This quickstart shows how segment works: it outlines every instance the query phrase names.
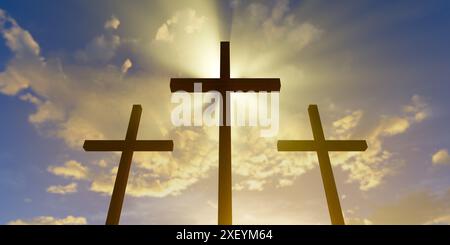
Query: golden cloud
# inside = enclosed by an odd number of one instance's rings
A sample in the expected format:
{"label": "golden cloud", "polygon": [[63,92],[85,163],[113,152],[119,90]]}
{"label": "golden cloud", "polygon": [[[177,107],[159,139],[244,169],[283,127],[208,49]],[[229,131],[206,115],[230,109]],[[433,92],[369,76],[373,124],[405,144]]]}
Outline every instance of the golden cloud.
{"label": "golden cloud", "polygon": [[33,218],[29,220],[25,220],[19,219],[8,222],[8,225],[86,225],[88,220],[84,217],[79,216],[79,217],[68,215],[70,216],[68,216],[64,218],[57,218],[50,216],[41,216]]}
{"label": "golden cloud", "polygon": [[60,194],[65,195],[63,194],[73,193],[77,192],[77,183],[73,182],[67,185],[54,185],[50,186],[47,188],[47,192],[55,194]]}
{"label": "golden cloud", "polygon": [[390,203],[378,207],[369,218],[374,224],[429,224],[444,223],[448,222],[448,215],[450,211],[450,208],[448,204],[450,200],[450,192],[448,191],[442,195],[436,194],[429,191],[417,191],[419,192],[414,192],[400,198]]}
{"label": "golden cloud", "polygon": [[67,178],[81,179],[85,179],[87,178],[89,173],[89,169],[78,162],[73,160],[72,160],[65,162],[64,166],[49,166],[47,170],[51,173],[55,175],[60,176]]}
{"label": "golden cloud", "polygon": [[104,27],[106,29],[118,29],[118,28],[120,24],[120,20],[114,16],[112,16],[109,20],[105,22]]}
{"label": "golden cloud", "polygon": [[[133,171],[131,171],[129,182],[127,188],[127,194],[136,197],[148,196],[161,197],[180,194],[184,190],[193,184],[208,176],[211,169],[216,165],[217,159],[217,142],[211,138],[211,135],[201,128],[190,128],[188,129],[175,129],[169,132],[167,136],[180,144],[175,145],[173,153],[162,153],[158,152],[150,153],[135,153],[133,164]],[[116,172],[108,168],[92,177],[90,190],[99,193],[111,194],[113,188]]]}
{"label": "golden cloud", "polygon": [[450,163],[450,157],[447,149],[440,149],[432,155],[432,163],[436,165],[442,164],[446,164]]}
{"label": "golden cloud", "polygon": [[6,41],[6,45],[10,48],[10,50],[20,57],[39,56],[40,52],[40,47],[29,32],[20,27],[17,22],[4,11],[0,9],[0,32]]}
{"label": "golden cloud", "polygon": [[359,125],[360,120],[363,115],[363,111],[361,110],[357,110],[348,115],[333,122],[333,126],[338,134],[343,134],[354,128]]}

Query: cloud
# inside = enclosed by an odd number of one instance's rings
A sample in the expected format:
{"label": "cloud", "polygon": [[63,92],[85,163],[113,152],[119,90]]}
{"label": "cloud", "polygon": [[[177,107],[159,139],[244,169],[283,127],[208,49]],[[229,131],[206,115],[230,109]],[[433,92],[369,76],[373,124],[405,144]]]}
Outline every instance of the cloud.
{"label": "cloud", "polygon": [[444,223],[448,224],[448,215],[450,212],[450,208],[448,204],[450,200],[450,191],[448,191],[442,195],[434,194],[429,191],[421,191],[417,192],[411,193],[392,202],[378,207],[368,218],[375,224],[427,224]]}
{"label": "cloud", "polygon": [[380,129],[383,134],[391,136],[403,133],[410,127],[410,123],[406,118],[394,117],[392,118],[386,118],[384,121],[382,126],[380,126]]}
{"label": "cloud", "polygon": [[435,165],[446,164],[450,163],[450,157],[447,149],[440,149],[432,155],[432,163]]}
{"label": "cloud", "polygon": [[450,225],[450,215],[448,215],[444,214],[444,215],[435,218],[425,223],[425,224],[430,225]]}
{"label": "cloud", "polygon": [[19,98],[24,101],[27,101],[35,105],[38,109],[35,113],[30,115],[29,117],[29,121],[35,125],[40,125],[46,122],[53,121],[62,121],[64,118],[64,114],[61,109],[62,108],[59,108],[51,102],[49,101],[43,101],[37,97],[29,93],[20,96]]}
{"label": "cloud", "polygon": [[[191,128],[183,130],[177,129],[171,130],[167,136],[177,142],[173,153],[153,152],[155,153],[135,153],[133,163],[133,171],[131,171],[127,188],[127,195],[138,197],[148,196],[159,197],[164,197],[170,195],[177,195],[190,186],[204,178],[208,175],[213,166],[216,166],[217,144],[205,130],[200,128]],[[116,170],[114,167],[105,169],[96,176],[92,177],[92,182],[89,190],[100,193],[111,194],[113,187],[116,174]]]}
{"label": "cloud", "polygon": [[29,82],[19,71],[14,68],[9,68],[7,71],[0,74],[0,90],[3,94],[10,95],[14,95],[18,92],[27,88],[28,88]]}
{"label": "cloud", "polygon": [[122,65],[121,70],[122,73],[125,74],[128,72],[128,71],[132,66],[133,65],[130,59],[126,59]]}
{"label": "cloud", "polygon": [[280,45],[292,45],[289,47],[297,51],[318,40],[324,32],[311,23],[307,22],[299,22],[295,13],[290,13],[289,1],[285,0],[277,1],[272,7],[260,2],[253,2],[239,9],[237,14],[240,18],[236,18],[236,32],[243,33],[245,29],[257,27],[252,33],[248,33],[245,35],[253,35],[262,36],[265,43],[269,45],[276,43]]}
{"label": "cloud", "polygon": [[232,134],[233,164],[233,172],[235,176],[233,180],[234,184],[233,188],[237,190],[248,190],[261,191],[268,185],[283,187],[293,184],[295,179],[315,167],[318,162],[314,153],[286,153],[277,151],[276,141],[272,138],[261,138],[259,132],[259,128],[250,128],[240,127],[234,129]]}
{"label": "cloud", "polygon": [[55,175],[60,176],[67,178],[80,179],[85,179],[87,178],[89,173],[89,169],[78,162],[73,160],[72,160],[65,162],[64,166],[49,166],[47,170],[51,173]]}
{"label": "cloud", "polygon": [[[17,58],[9,63],[15,64],[19,63],[16,59],[26,59],[27,61],[23,66],[28,66],[37,62],[43,64],[39,57],[40,53],[40,48],[29,32],[21,28],[15,20],[9,16],[8,16],[6,12],[0,9],[0,33],[6,42],[7,47],[12,51]],[[8,69],[0,74],[0,92],[9,95],[14,95],[24,89],[28,88],[30,82],[27,76],[23,74],[22,70],[10,65]]]}
{"label": "cloud", "polygon": [[158,29],[155,36],[155,41],[169,42],[173,42],[177,36],[181,34],[184,35],[189,35],[198,32],[203,26],[206,20],[206,16],[199,16],[196,11],[197,10],[191,9],[186,9],[184,10],[178,11],[169,19],[162,25]]}
{"label": "cloud", "polygon": [[[360,123],[365,113],[361,110],[350,111],[338,118],[330,125],[323,121],[323,127],[331,134],[325,137],[335,139],[366,139],[369,148],[364,152],[348,152],[330,153],[331,162],[334,166],[339,167],[348,173],[347,183],[357,183],[361,191],[367,191],[379,186],[386,176],[394,174],[396,169],[401,165],[402,159],[395,158],[393,153],[384,145],[385,138],[405,133],[413,124],[421,122],[415,120],[411,113],[402,111],[399,115],[381,116],[376,124],[371,127],[362,127]],[[317,158],[315,153],[285,153],[276,151],[276,146],[272,140],[265,141],[252,134],[248,135],[242,131],[237,139],[233,138],[240,144],[233,143],[233,150],[238,152],[233,157],[233,162],[238,162],[233,168],[237,175],[235,179],[237,190],[248,189],[260,190],[261,186],[255,189],[255,185],[245,184],[249,180],[266,180],[262,182],[251,182],[249,183],[271,184],[279,187],[292,185],[297,177],[317,166]],[[336,107],[328,109],[323,109],[321,114],[332,114],[336,112]],[[423,109],[428,110],[428,105],[424,104]],[[295,128],[299,126],[288,126],[288,128]],[[246,141],[239,139],[244,137]],[[327,130],[331,125],[332,129]]]}
{"label": "cloud", "polygon": [[425,101],[425,99],[418,95],[414,95],[411,100],[411,104],[404,107],[404,111],[409,114],[411,115],[411,116],[416,122],[420,122],[428,118],[431,114],[430,109]]}
{"label": "cloud", "polygon": [[170,32],[168,28],[168,24],[163,24],[158,30],[155,37],[155,40],[160,41],[172,42],[174,38],[174,37]]}
{"label": "cloud", "polygon": [[[413,124],[422,122],[422,120],[416,120],[414,115],[416,111],[403,110],[403,113],[399,116],[395,115],[387,116],[382,116],[379,123],[362,135],[362,138],[367,140],[368,148],[364,153],[332,153],[332,162],[342,167],[343,170],[349,171],[349,182],[359,182],[361,190],[366,191],[378,186],[382,183],[383,178],[388,175],[393,174],[395,169],[401,164],[402,159],[394,158],[392,152],[385,148],[384,143],[385,138],[405,133]],[[414,107],[416,101],[419,96],[416,95],[411,98],[411,103],[403,108]],[[429,107],[422,99],[421,110],[428,110]],[[340,138],[338,131],[335,138]],[[347,134],[344,137],[352,136]]]}
{"label": "cloud", "polygon": [[114,16],[112,16],[109,20],[105,22],[104,27],[106,29],[114,29],[114,30],[118,29],[118,28],[120,24],[120,20],[118,19]]}
{"label": "cloud", "polygon": [[6,44],[10,49],[13,52],[17,55],[23,57],[36,56],[40,56],[40,47],[34,39],[29,32],[21,28],[14,19],[8,16],[6,12],[0,9],[0,32],[5,40],[6,40]]}
{"label": "cloud", "polygon": [[73,182],[69,184],[64,186],[65,185],[56,185],[50,186],[47,188],[47,192],[55,194],[60,194],[65,195],[63,194],[73,193],[77,192],[77,183]]}
{"label": "cloud", "polygon": [[[233,13],[231,35],[231,47],[233,54],[233,63],[231,69],[233,75],[244,77],[265,74],[269,72],[281,78],[285,87],[287,70],[292,67],[297,70],[301,69],[298,64],[294,65],[291,61],[298,59],[302,51],[306,48],[312,46],[322,40],[325,35],[326,31],[315,22],[308,20],[302,20],[302,15],[291,9],[288,1],[263,2],[259,1],[253,1],[249,2],[240,2],[239,7],[235,8]],[[299,76],[295,76],[295,82],[298,82]],[[251,48],[248,47],[251,42]]]}
{"label": "cloud", "polygon": [[[219,75],[219,44],[222,39],[220,33],[221,27],[219,15],[216,8],[209,5],[215,5],[211,2],[202,2],[201,7],[197,8],[193,8],[179,9],[170,14],[154,33],[150,42],[150,46],[141,46],[140,48],[146,55],[146,59],[157,60],[159,65],[165,69],[176,71],[177,74],[188,74],[192,76],[214,77]],[[153,61],[148,64],[152,65]]]}
{"label": "cloud", "polygon": [[57,218],[50,216],[41,216],[33,218],[29,220],[25,220],[19,219],[11,221],[6,224],[11,225],[86,225],[88,220],[84,217],[79,216],[79,217],[68,215],[70,216],[68,216],[64,218]]}
{"label": "cloud", "polygon": [[263,191],[265,185],[267,181],[265,179],[259,180],[250,179],[248,180],[241,181],[234,186],[233,189],[238,190],[244,190],[244,189],[252,191]]}
{"label": "cloud", "polygon": [[345,220],[346,218],[346,224],[351,225],[373,225],[373,222],[368,219],[363,219],[355,217],[349,217],[347,218],[346,216]]}
{"label": "cloud", "polygon": [[77,52],[75,56],[79,60],[83,62],[104,63],[109,61],[115,57],[116,53],[120,46],[122,42],[120,36],[112,34],[103,34],[96,37],[87,45],[85,49]]}
{"label": "cloud", "polygon": [[[262,28],[265,38],[272,42],[284,39],[288,43],[295,44],[294,48],[298,50],[315,41],[322,36],[323,31],[310,23],[306,22],[300,24],[296,23],[294,15],[288,15],[289,7],[289,1],[278,1],[271,11],[272,12],[260,11],[257,14],[263,15],[255,17],[262,20]],[[257,3],[253,3],[248,7],[251,9]]]}
{"label": "cloud", "polygon": [[360,120],[363,115],[363,111],[361,110],[356,110],[349,115],[345,116],[342,118],[333,122],[333,126],[338,134],[343,134],[356,127],[358,124]]}

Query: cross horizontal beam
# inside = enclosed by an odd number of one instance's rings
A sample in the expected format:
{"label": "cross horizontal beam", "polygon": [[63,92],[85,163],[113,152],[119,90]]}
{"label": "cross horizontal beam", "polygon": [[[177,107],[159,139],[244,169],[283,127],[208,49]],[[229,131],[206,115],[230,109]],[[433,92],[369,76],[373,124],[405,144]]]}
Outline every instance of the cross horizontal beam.
{"label": "cross horizontal beam", "polygon": [[313,140],[280,140],[277,144],[278,151],[316,151],[320,150],[329,151],[364,151],[368,148],[367,144],[365,140],[328,140],[324,142],[318,143]]}
{"label": "cross horizontal beam", "polygon": [[264,91],[271,92],[280,91],[281,84],[280,79],[276,78],[231,78],[227,79],[219,78],[172,78],[170,84],[171,92],[183,91],[190,92],[194,92],[194,83],[202,83],[202,91],[197,91],[199,92],[220,91],[218,92],[231,91],[238,91],[247,92],[251,91],[258,92]]}
{"label": "cross horizontal beam", "polygon": [[127,150],[136,151],[173,151],[173,140],[139,140],[135,141],[113,140],[87,140],[84,142],[83,149],[86,151],[97,151],[101,152],[104,151],[116,151],[118,152]]}

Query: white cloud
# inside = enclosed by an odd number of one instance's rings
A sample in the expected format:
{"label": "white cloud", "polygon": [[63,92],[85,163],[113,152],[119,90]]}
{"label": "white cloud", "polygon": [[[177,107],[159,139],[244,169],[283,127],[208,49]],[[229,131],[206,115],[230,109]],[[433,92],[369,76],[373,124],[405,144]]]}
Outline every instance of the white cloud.
{"label": "white cloud", "polygon": [[293,180],[287,179],[280,179],[278,182],[277,188],[278,187],[282,187],[289,186],[293,185]]}
{"label": "white cloud", "polygon": [[382,130],[383,134],[390,135],[395,135],[403,133],[410,127],[410,122],[405,118],[398,117],[394,117],[392,118],[387,118],[384,122],[382,128]]}
{"label": "white cloud", "polygon": [[8,16],[6,12],[0,9],[0,32],[6,41],[6,45],[17,55],[22,57],[27,56],[34,56],[36,57],[40,55],[40,48],[38,44],[34,39],[29,32],[21,28],[14,19]]}
{"label": "white cloud", "polygon": [[64,114],[61,109],[53,104],[52,102],[48,101],[43,101],[29,93],[20,96],[21,101],[22,100],[27,101],[33,104],[38,107],[37,111],[29,116],[29,121],[35,125],[39,125],[46,122],[53,121],[62,121],[64,118]]}
{"label": "white cloud", "polygon": [[[30,81],[29,79],[23,70],[13,66],[19,63],[17,59],[26,59],[26,63],[22,61],[20,65],[26,66],[33,65],[36,63],[43,65],[44,64],[39,56],[40,54],[40,48],[29,32],[21,28],[14,19],[8,16],[6,12],[0,9],[0,33],[5,40],[7,45],[17,58],[9,62],[12,66],[8,66],[7,71],[0,73],[0,92],[9,95],[15,95],[20,91],[29,87]],[[26,67],[21,67],[25,69]]]}
{"label": "white cloud", "polygon": [[450,225],[450,215],[446,214],[441,215],[443,216],[436,217],[431,220],[426,222],[425,224],[430,225]]}
{"label": "white cloud", "polygon": [[86,225],[88,220],[84,217],[78,216],[80,217],[72,216],[71,215],[64,218],[57,218],[50,216],[41,216],[33,218],[29,220],[25,220],[19,219],[8,222],[8,225]]}
{"label": "white cloud", "polygon": [[118,28],[120,24],[120,20],[114,16],[112,16],[109,20],[105,22],[104,27],[106,29],[114,29],[114,30],[118,29]]}
{"label": "white cloud", "polygon": [[432,163],[436,165],[445,164],[446,164],[450,163],[450,157],[447,149],[440,149],[432,155]]}
{"label": "white cloud", "polygon": [[168,24],[163,24],[158,30],[155,37],[155,40],[160,41],[172,42],[174,38],[174,35],[170,33],[169,29]]}
{"label": "white cloud", "polygon": [[108,162],[104,159],[102,159],[100,160],[95,162],[95,164],[102,168],[106,168],[108,166]]}
{"label": "white cloud", "polygon": [[356,127],[361,119],[363,115],[363,111],[361,110],[357,110],[348,115],[333,122],[333,126],[338,134],[343,134]]}
{"label": "white cloud", "polygon": [[65,162],[64,166],[49,166],[47,170],[51,173],[55,175],[60,176],[67,178],[81,179],[85,179],[87,178],[89,173],[89,169],[78,162],[73,160],[72,160]]}
{"label": "white cloud", "polygon": [[374,223],[368,219],[364,218],[352,217],[345,217],[346,223],[346,224],[351,225],[371,225]]}
{"label": "white cloud", "polygon": [[128,71],[133,65],[132,61],[130,59],[126,59],[122,65],[121,70],[122,73],[125,74],[128,72]]}
{"label": "white cloud", "polygon": [[206,20],[206,16],[199,16],[195,9],[186,9],[178,11],[169,19],[163,24],[159,27],[156,33],[155,38],[156,41],[173,42],[178,35],[188,35],[193,34],[201,30]]}
{"label": "white cloud", "polygon": [[47,192],[55,194],[64,194],[73,193],[77,192],[77,183],[73,182],[67,185],[56,185],[50,186],[47,188]]}
{"label": "white cloud", "polygon": [[27,88],[28,88],[29,84],[30,84],[29,80],[21,74],[21,72],[14,68],[8,68],[8,70],[0,74],[0,91],[5,94],[8,95],[14,95],[18,93],[18,92]]}
{"label": "white cloud", "polygon": [[404,111],[408,114],[409,114],[411,118],[413,118],[416,122],[420,122],[428,118],[431,114],[430,109],[425,101],[425,99],[418,95],[414,95],[411,99],[411,103],[408,105],[404,107]]}
{"label": "white cloud", "polygon": [[264,186],[267,182],[267,180],[263,179],[249,179],[247,180],[243,180],[236,184],[235,185],[233,188],[235,190],[244,190],[244,189],[252,191],[263,191],[264,187]]}

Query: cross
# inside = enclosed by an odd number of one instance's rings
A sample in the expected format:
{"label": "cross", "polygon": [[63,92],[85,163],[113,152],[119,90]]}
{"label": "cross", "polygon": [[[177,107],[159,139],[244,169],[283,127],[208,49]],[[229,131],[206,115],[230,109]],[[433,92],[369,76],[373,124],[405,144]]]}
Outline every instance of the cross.
{"label": "cross", "polygon": [[279,140],[277,146],[279,151],[316,151],[318,157],[320,170],[325,191],[331,221],[333,225],[345,225],[338,194],[334,178],[329,156],[328,152],[333,151],[365,151],[367,148],[367,144],[365,140],[325,140],[324,134],[317,105],[310,105],[308,109],[314,140]]}
{"label": "cross", "polygon": [[280,91],[280,79],[276,78],[230,78],[230,59],[229,42],[221,42],[220,51],[220,78],[172,78],[170,84],[171,92],[183,91],[190,92],[199,92],[194,90],[194,83],[202,83],[202,92],[217,91],[221,93],[223,102],[220,109],[221,113],[221,117],[223,124],[219,128],[219,166],[218,205],[218,225],[232,225],[232,182],[231,159],[231,127],[226,124],[227,118],[230,114],[229,107],[229,102],[226,98],[227,92],[235,92],[239,91],[246,92],[252,91],[256,92],[265,91],[269,92],[274,91]]}
{"label": "cross", "polygon": [[109,151],[115,151],[122,152],[111,199],[106,221],[106,225],[118,225],[120,218],[126,187],[134,151],[173,151],[173,140],[136,140],[142,111],[141,105],[133,105],[132,111],[127,131],[125,140],[85,140],[83,147],[85,151],[98,151],[102,152]]}

